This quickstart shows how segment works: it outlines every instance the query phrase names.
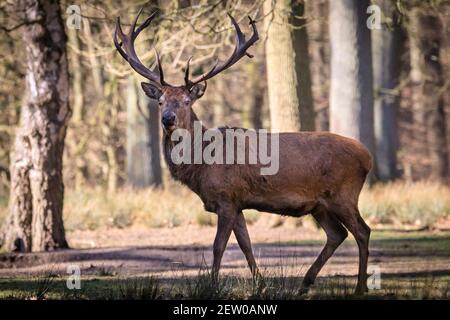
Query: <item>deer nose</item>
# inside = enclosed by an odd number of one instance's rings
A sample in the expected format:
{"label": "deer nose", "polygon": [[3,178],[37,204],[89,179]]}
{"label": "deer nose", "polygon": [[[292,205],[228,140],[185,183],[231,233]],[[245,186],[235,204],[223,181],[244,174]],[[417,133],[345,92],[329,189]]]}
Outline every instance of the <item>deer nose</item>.
{"label": "deer nose", "polygon": [[175,125],[176,116],[175,113],[174,113],[170,111],[165,111],[162,116],[162,124],[166,127],[170,127]]}

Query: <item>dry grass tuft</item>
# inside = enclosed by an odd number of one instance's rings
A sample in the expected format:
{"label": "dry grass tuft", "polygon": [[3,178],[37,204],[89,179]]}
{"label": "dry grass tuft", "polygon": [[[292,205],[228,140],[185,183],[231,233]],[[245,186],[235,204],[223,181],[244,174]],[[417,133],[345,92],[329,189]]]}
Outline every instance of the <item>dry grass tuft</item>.
{"label": "dry grass tuft", "polygon": [[409,183],[399,182],[394,183],[382,184],[376,185],[369,189],[365,187],[360,198],[359,207],[362,215],[371,220],[372,223],[402,225],[412,225],[420,227],[433,227],[440,219],[448,219],[450,216],[450,188],[436,183],[426,182]]}

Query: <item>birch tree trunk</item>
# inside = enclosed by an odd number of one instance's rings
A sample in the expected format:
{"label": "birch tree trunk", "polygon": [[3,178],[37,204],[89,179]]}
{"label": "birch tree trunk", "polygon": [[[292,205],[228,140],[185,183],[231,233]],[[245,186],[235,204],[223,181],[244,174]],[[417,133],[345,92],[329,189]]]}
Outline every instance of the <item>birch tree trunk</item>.
{"label": "birch tree trunk", "polygon": [[369,4],[369,0],[335,0],[329,2],[329,30],[331,46],[331,72],[330,95],[330,130],[335,133],[354,138],[364,143],[374,157],[375,156],[373,117],[373,92],[371,46],[370,31],[366,24],[366,11]]}
{"label": "birch tree trunk", "polygon": [[67,125],[71,112],[68,101],[69,88],[66,49],[66,36],[58,2],[43,0],[24,0],[18,2],[17,12],[25,12],[26,24],[23,28],[23,39],[26,50],[27,63],[25,96],[21,110],[20,126],[17,131],[11,166],[11,181],[10,210],[2,228],[1,236],[3,247],[9,251],[44,251],[67,247],[62,217],[64,188],[62,176],[62,159]]}
{"label": "birch tree trunk", "polygon": [[265,0],[264,4],[265,22],[265,27],[267,31],[266,48],[266,62],[271,128],[274,132],[295,132],[300,130],[301,126],[300,120],[299,105],[297,94],[297,81],[295,69],[295,57],[293,45],[292,27],[289,23],[291,13],[291,0],[285,0],[275,1],[269,0]]}

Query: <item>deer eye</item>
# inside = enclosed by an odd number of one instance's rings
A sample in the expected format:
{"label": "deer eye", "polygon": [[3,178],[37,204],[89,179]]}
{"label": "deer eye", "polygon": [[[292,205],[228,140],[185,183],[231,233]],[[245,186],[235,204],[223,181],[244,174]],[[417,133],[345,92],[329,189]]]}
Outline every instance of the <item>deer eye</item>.
{"label": "deer eye", "polygon": [[184,99],[184,101],[183,101],[185,106],[188,106],[190,103],[190,99],[186,99],[188,98]]}

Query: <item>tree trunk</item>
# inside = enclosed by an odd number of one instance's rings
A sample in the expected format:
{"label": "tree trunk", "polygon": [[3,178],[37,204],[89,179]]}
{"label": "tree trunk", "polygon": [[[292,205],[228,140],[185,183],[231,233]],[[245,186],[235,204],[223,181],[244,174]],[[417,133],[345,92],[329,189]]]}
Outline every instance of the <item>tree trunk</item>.
{"label": "tree trunk", "polygon": [[301,127],[299,108],[299,103],[297,95],[297,82],[295,68],[295,57],[293,45],[292,28],[289,22],[291,14],[291,0],[285,0],[275,1],[269,0],[265,0],[264,4],[265,24],[267,35],[265,50],[266,50],[266,62],[269,104],[271,127],[274,132],[292,132],[299,131]]}
{"label": "tree trunk", "polygon": [[335,0],[329,2],[329,23],[331,50],[331,72],[330,95],[330,131],[346,136],[354,138],[364,143],[371,153],[375,156],[373,117],[373,92],[371,46],[370,30],[366,26],[367,15],[366,10],[369,4],[369,0]]}
{"label": "tree trunk", "polygon": [[140,88],[138,88],[136,78],[130,75],[127,90],[127,173],[128,183],[135,187],[161,186],[162,182],[162,177],[160,160],[159,137],[159,113],[158,106],[147,98]]}
{"label": "tree trunk", "polygon": [[159,106],[157,101],[155,100],[148,99],[142,91],[144,97],[143,97],[146,102],[146,106],[148,111],[149,117],[147,125],[149,133],[149,141],[150,163],[150,186],[158,187],[163,184],[162,176],[160,143],[161,143],[160,136],[160,121]]}
{"label": "tree trunk", "polygon": [[315,116],[312,92],[312,86],[310,68],[310,64],[308,48],[308,38],[306,24],[306,20],[304,17],[305,11],[305,7],[304,3],[297,0],[292,6],[294,18],[293,20],[294,30],[293,35],[294,41],[295,63],[296,75],[298,80],[297,87],[297,96],[299,101],[301,129],[305,131],[315,131]]}
{"label": "tree trunk", "polygon": [[415,90],[415,94],[413,100],[413,109],[418,115],[415,119],[421,122],[426,128],[425,133],[426,144],[431,158],[431,178],[446,183],[448,182],[448,172],[449,168],[448,157],[448,148],[446,136],[446,118],[444,109],[443,90],[444,81],[440,59],[440,51],[442,32],[442,25],[440,20],[436,16],[432,15],[420,8],[414,8],[411,13],[411,30],[410,35],[411,57],[411,76]]}
{"label": "tree trunk", "polygon": [[244,67],[244,70],[246,74],[249,87],[248,94],[246,95],[242,112],[242,123],[243,127],[257,129],[262,129],[262,109],[264,101],[264,90],[263,85],[261,79],[261,74],[259,68],[261,62],[257,60],[253,61],[253,60],[248,62]]}
{"label": "tree trunk", "polygon": [[383,181],[393,180],[398,176],[397,163],[398,137],[397,130],[397,116],[399,105],[399,82],[403,36],[399,25],[397,25],[397,16],[395,12],[395,6],[390,0],[379,0],[375,3],[379,5],[384,15],[385,20],[381,29],[376,29],[372,30],[372,44],[373,64],[375,97],[374,104],[374,125],[376,145],[376,156],[378,172],[378,178]]}
{"label": "tree trunk", "polygon": [[87,178],[87,165],[85,157],[86,148],[86,144],[88,137],[84,134],[78,133],[84,131],[83,129],[85,125],[84,121],[84,104],[83,81],[83,68],[79,54],[81,50],[77,29],[68,29],[68,40],[70,45],[68,50],[70,65],[70,71],[73,76],[71,80],[72,86],[72,104],[73,114],[68,133],[68,141],[70,141],[68,148],[72,153],[75,164],[74,172],[75,188],[77,190],[81,190]]}
{"label": "tree trunk", "polygon": [[90,22],[88,18],[83,17],[82,19],[83,25],[83,29],[86,43],[90,65],[91,73],[92,71],[93,86],[99,99],[103,98],[104,92],[104,77],[102,72],[102,68],[98,60],[96,53],[95,45],[91,28]]}
{"label": "tree trunk", "polygon": [[72,119],[73,122],[80,123],[83,119],[84,110],[83,109],[84,104],[83,85],[83,69],[79,53],[81,51],[80,46],[77,29],[68,29],[68,38],[70,45],[70,56],[71,68],[71,72],[73,76],[72,81],[73,110],[73,114]]}
{"label": "tree trunk", "polygon": [[214,126],[220,127],[225,125],[226,121],[226,117],[227,111],[225,99],[226,85],[224,80],[219,78],[220,79],[216,79],[214,84],[216,93],[213,102],[213,120]]}
{"label": "tree trunk", "polygon": [[138,106],[139,101],[135,78],[132,74],[128,79],[127,90],[127,122],[126,157],[127,155],[126,165],[127,179],[128,183],[135,187],[144,187],[148,181],[148,177],[145,173],[149,171],[147,166],[148,162],[147,142],[148,144],[147,135],[148,132],[145,125],[145,120],[139,111]]}
{"label": "tree trunk", "polygon": [[139,85],[138,87],[139,97],[139,103],[143,112],[147,112],[147,118],[146,125],[148,141],[147,143],[148,161],[148,181],[147,186],[158,187],[163,184],[162,178],[161,157],[160,142],[161,144],[160,135],[160,129],[161,131],[159,108],[158,101],[151,99],[149,99]]}
{"label": "tree trunk", "polygon": [[67,247],[62,217],[64,186],[62,176],[62,160],[67,124],[71,112],[68,101],[69,86],[66,51],[66,36],[58,2],[50,1],[25,0],[19,2],[17,12],[25,12],[25,18],[28,22],[23,28],[23,39],[26,49],[27,64],[26,87],[26,96],[22,105],[20,126],[17,131],[11,167],[11,183],[10,210],[2,229],[3,247],[9,251],[43,251]]}
{"label": "tree trunk", "polygon": [[313,96],[314,100],[316,129],[320,131],[329,131],[329,101],[330,51],[330,47],[328,33],[328,0],[307,0],[305,6],[308,22],[308,44],[311,63],[310,63],[312,86]]}

